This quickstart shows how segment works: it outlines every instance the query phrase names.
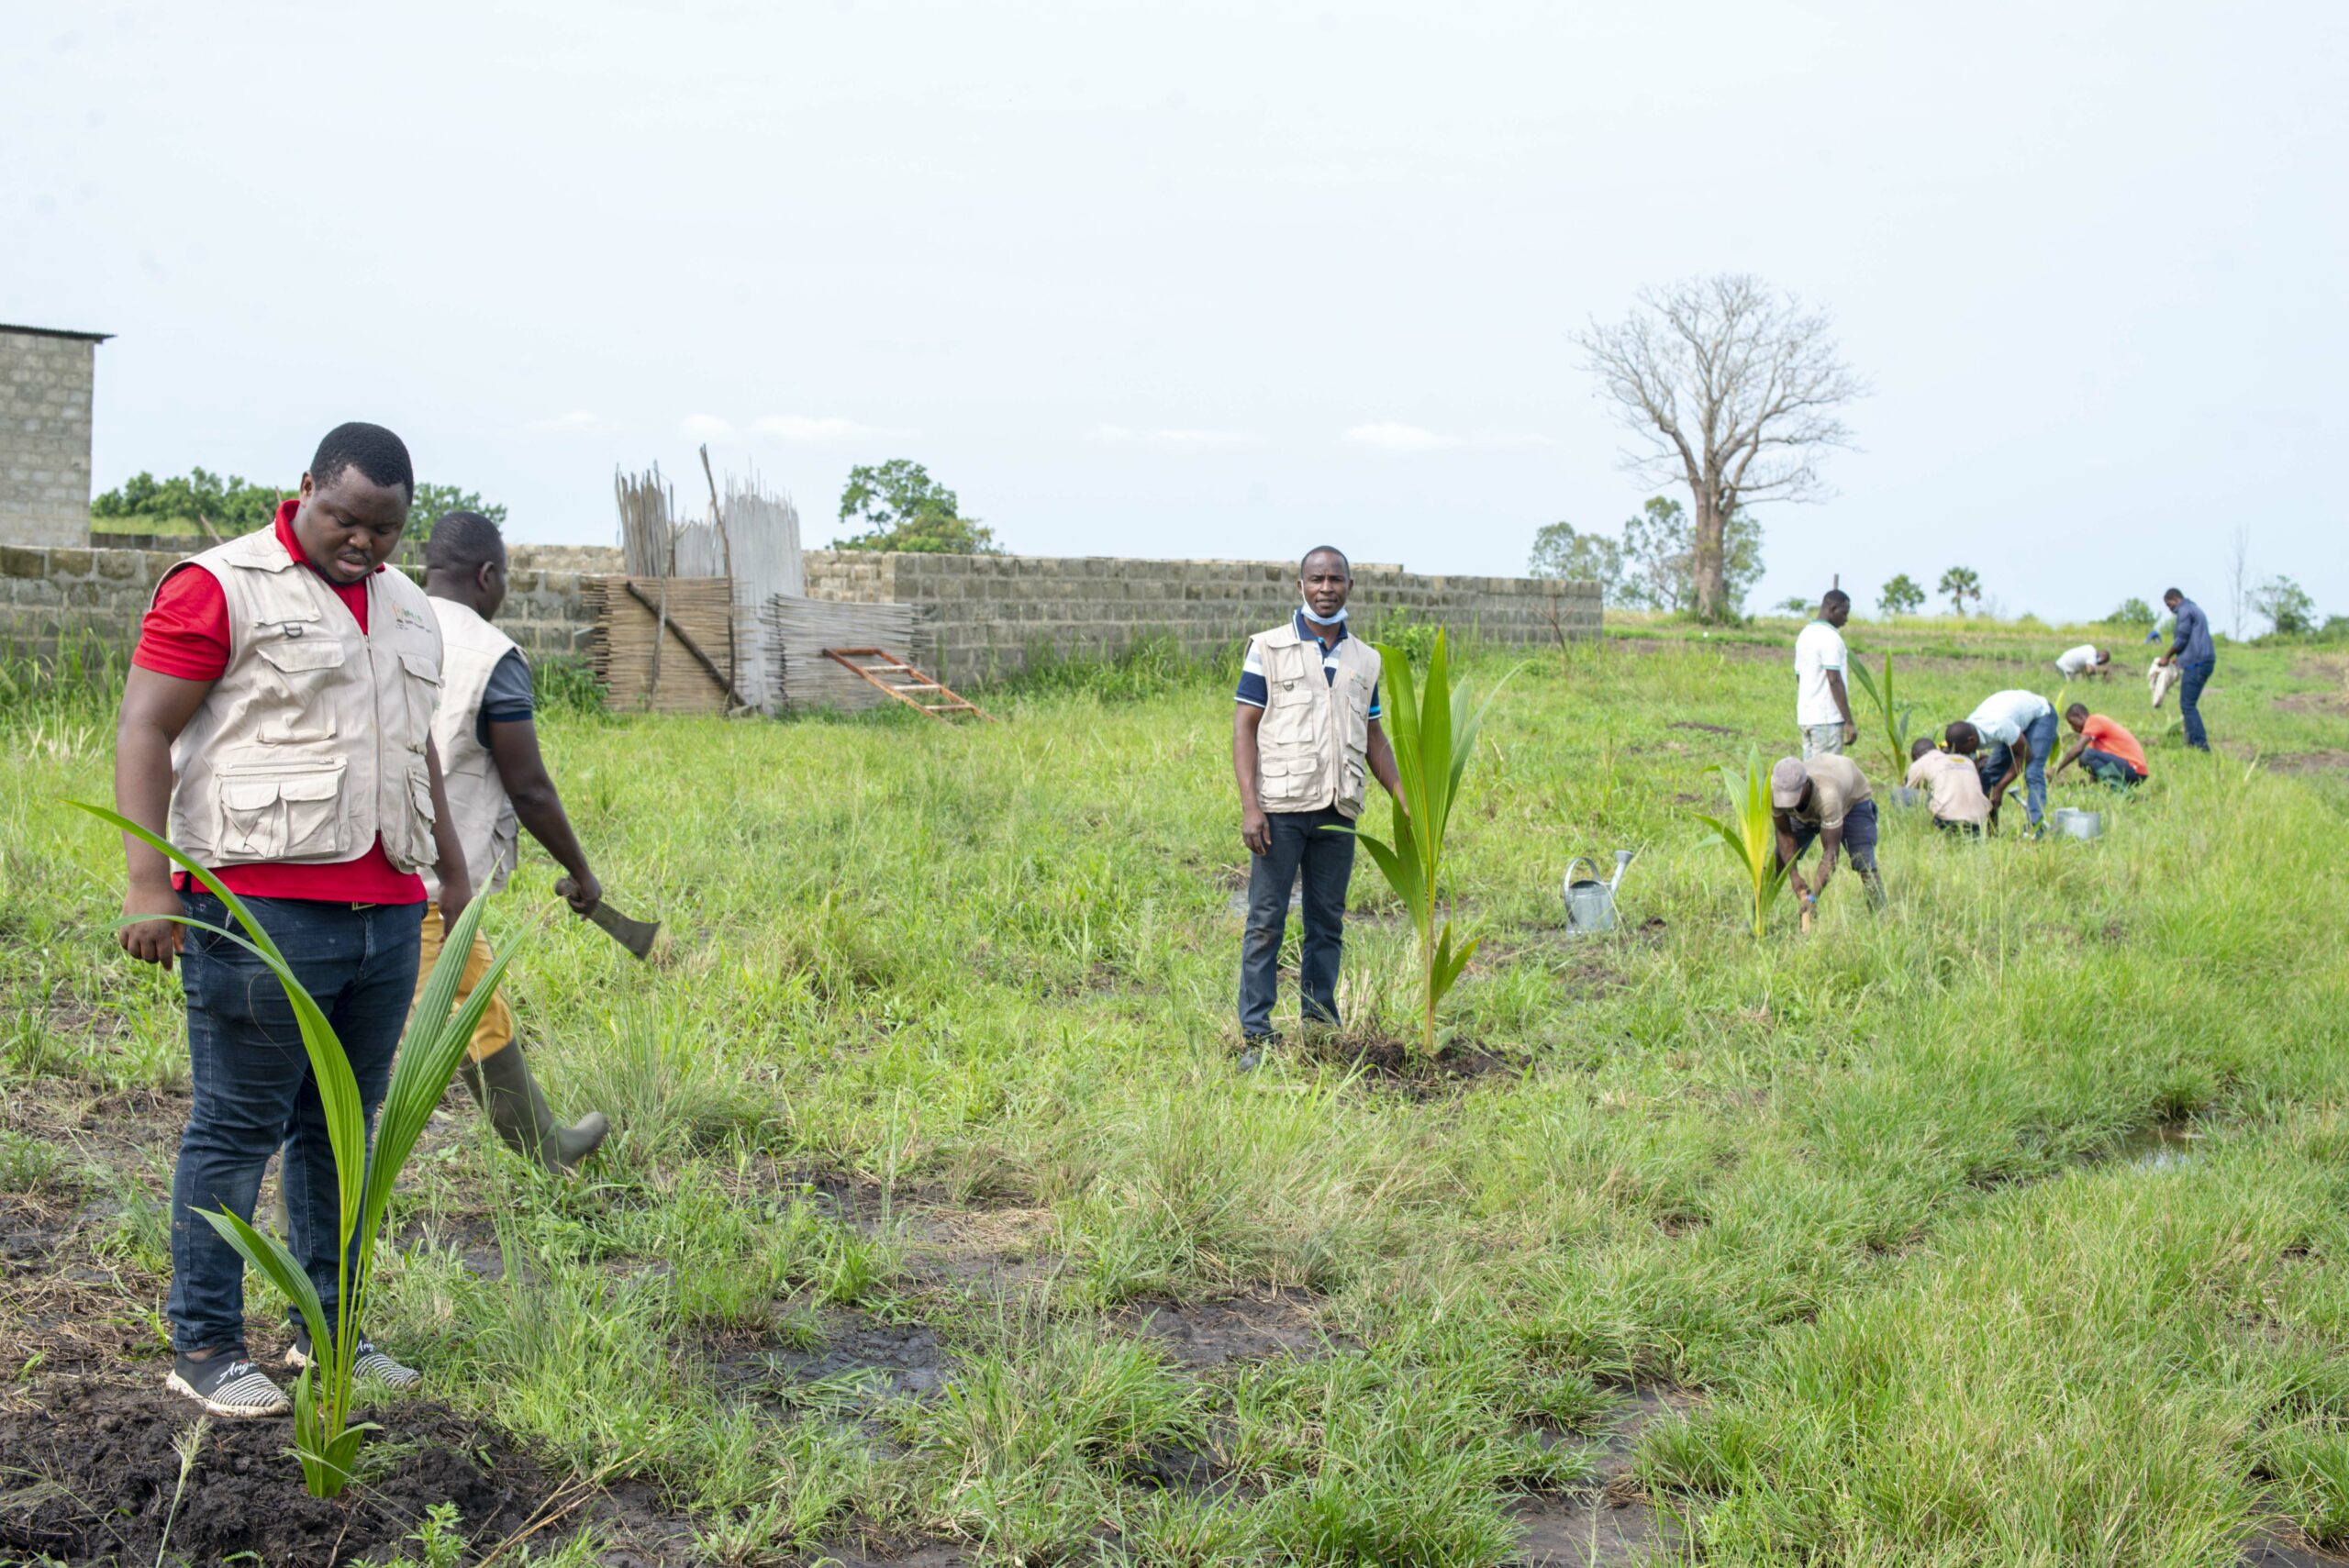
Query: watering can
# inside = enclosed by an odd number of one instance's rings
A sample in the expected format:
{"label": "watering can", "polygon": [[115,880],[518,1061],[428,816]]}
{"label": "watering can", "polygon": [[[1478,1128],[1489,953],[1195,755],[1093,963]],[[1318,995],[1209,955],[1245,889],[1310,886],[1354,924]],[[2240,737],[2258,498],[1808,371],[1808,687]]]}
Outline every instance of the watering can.
{"label": "watering can", "polygon": [[[1622,874],[1635,855],[1631,850],[1619,850],[1615,852],[1616,867],[1612,879],[1603,883],[1598,880],[1598,865],[1590,856],[1578,856],[1569,866],[1564,878],[1564,897],[1567,928],[1571,934],[1594,934],[1614,929],[1617,924],[1614,900]],[[1578,868],[1588,867],[1587,875],[1576,876]]]}

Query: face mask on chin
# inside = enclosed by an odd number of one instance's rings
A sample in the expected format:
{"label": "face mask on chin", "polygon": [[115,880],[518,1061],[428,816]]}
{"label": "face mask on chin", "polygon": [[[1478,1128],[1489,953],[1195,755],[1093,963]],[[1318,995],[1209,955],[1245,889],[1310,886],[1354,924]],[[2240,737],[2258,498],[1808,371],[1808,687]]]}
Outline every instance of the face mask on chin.
{"label": "face mask on chin", "polygon": [[1342,606],[1332,616],[1324,617],[1316,614],[1308,603],[1302,603],[1301,613],[1309,623],[1324,627],[1340,625],[1348,619],[1348,610]]}

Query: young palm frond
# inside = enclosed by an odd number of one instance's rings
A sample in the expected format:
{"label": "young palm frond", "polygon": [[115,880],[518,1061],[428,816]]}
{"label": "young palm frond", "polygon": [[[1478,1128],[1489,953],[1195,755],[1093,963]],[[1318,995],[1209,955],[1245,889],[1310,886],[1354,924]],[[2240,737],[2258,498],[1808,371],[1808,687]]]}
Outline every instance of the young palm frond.
{"label": "young palm frond", "polygon": [[331,1323],[305,1268],[280,1241],[228,1210],[198,1212],[295,1307],[308,1332],[314,1358],[295,1385],[295,1449],[312,1496],[334,1497],[347,1482],[365,1428],[349,1425],[351,1390],[373,1245],[395,1181],[452,1076],[513,953],[496,954],[463,1006],[451,1015],[462,968],[486,903],[479,898],[468,905],[449,932],[402,1040],[379,1118],[373,1162],[368,1160],[366,1120],[360,1091],[341,1044],[323,1011],[295,976],[284,956],[241,900],[184,851],[114,811],[82,802],[71,803],[153,848],[184,869],[226,906],[247,935],[183,916],[168,919],[220,936],[254,954],[274,973],[295,1011],[326,1118],[339,1188],[339,1314]]}
{"label": "young palm frond", "polygon": [[1446,635],[1438,628],[1430,650],[1425,696],[1415,689],[1410,662],[1401,648],[1374,644],[1381,658],[1385,711],[1381,723],[1392,746],[1401,785],[1401,798],[1393,818],[1391,846],[1351,827],[1330,830],[1354,832],[1405,906],[1417,933],[1422,998],[1420,1051],[1431,1057],[1436,1051],[1435,1011],[1475,952],[1481,938],[1455,944],[1448,917],[1439,928],[1436,917],[1446,828],[1482,720],[1500,684],[1474,710],[1451,684]]}
{"label": "young palm frond", "polygon": [[1784,884],[1787,868],[1778,862],[1776,828],[1765,776],[1757,754],[1750,753],[1741,790],[1737,771],[1725,765],[1720,768],[1730,802],[1727,818],[1700,815],[1698,818],[1717,831],[1750,887],[1752,928],[1757,940],[1765,934],[1766,913]]}

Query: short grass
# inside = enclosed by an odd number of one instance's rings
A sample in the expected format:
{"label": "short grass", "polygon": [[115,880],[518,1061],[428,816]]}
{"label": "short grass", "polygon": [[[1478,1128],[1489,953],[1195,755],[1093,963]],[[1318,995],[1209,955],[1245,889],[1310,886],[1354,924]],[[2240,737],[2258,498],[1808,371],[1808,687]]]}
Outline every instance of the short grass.
{"label": "short grass", "polygon": [[[1232,1012],[1242,867],[1230,776],[1228,672],[1065,669],[990,699],[1006,723],[960,732],[895,716],[766,724],[550,715],[549,753],[615,903],[666,923],[668,955],[643,967],[551,903],[551,867],[529,859],[490,924],[526,949],[511,995],[557,1104],[607,1109],[619,1129],[588,1180],[546,1182],[445,1116],[407,1180],[377,1338],[428,1359],[436,1391],[586,1475],[643,1478],[690,1527],[692,1561],[758,1564],[867,1537],[943,1540],[986,1562],[1481,1563],[1516,1551],[1515,1498],[1586,1485],[1609,1407],[1635,1383],[1685,1392],[1640,1440],[1632,1474],[1709,1562],[2223,1564],[2266,1533],[2349,1543],[2349,862],[2339,652],[2231,648],[2205,705],[2221,754],[2187,755],[2130,678],[2092,695],[2151,742],[2156,780],[2092,842],[1955,843],[1891,813],[1881,851],[1891,905],[1873,917],[1847,881],[1804,940],[1785,906],[1760,943],[1743,930],[1737,884],[1692,817],[1720,800],[1715,768],[1792,740],[1788,624],[1725,632],[1625,625],[1599,644],[1531,655],[1495,706],[1455,827],[1454,917],[1486,943],[1447,1011],[1455,1044],[1502,1057],[1500,1072],[1398,1082],[1350,1069],[1342,1047],[1408,1034],[1403,925],[1366,862],[1354,884],[1339,1051],[1295,1045],[1241,1073]],[[184,1076],[175,984],[114,952],[118,850],[61,799],[106,795],[112,722],[106,696],[18,680],[0,713],[0,1183],[11,1193],[83,1189],[110,1219],[84,1236],[125,1321],[153,1321],[171,1106]],[[2005,685],[2054,686],[2058,632],[1926,622],[1853,631],[1858,650],[1893,648],[1921,728]],[[1301,1292],[1326,1345],[1195,1366],[1138,1327],[1141,1305],[1262,1296]],[[1634,848],[1616,937],[1565,939],[1558,884],[1571,857]],[[35,1137],[61,1106],[134,1104],[161,1090],[143,1143]],[[857,1345],[918,1329],[941,1349],[939,1385],[909,1390]],[[2182,1158],[2136,1159],[2132,1137],[2166,1126]],[[1865,722],[1857,756],[1883,782],[1883,743]]]}

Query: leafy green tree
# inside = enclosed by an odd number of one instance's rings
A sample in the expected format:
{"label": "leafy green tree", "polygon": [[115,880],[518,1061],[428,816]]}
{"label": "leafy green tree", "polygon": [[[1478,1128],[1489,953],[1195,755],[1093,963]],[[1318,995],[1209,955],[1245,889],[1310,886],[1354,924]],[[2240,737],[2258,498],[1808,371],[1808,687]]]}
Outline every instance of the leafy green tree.
{"label": "leafy green tree", "polygon": [[864,532],[833,541],[836,549],[960,554],[1000,554],[991,528],[960,514],[957,493],[935,482],[922,465],[907,460],[893,460],[879,465],[860,465],[852,469],[840,503],[839,518],[843,525],[863,524]]}
{"label": "leafy green tree", "polygon": [[1966,613],[1966,603],[1969,598],[1978,606],[1983,596],[1978,574],[1971,569],[1954,565],[1943,572],[1936,589],[1949,599],[1955,614],[1962,616]]}
{"label": "leafy green tree", "polygon": [[1789,615],[1800,615],[1809,613],[1815,607],[1811,601],[1801,595],[1790,595],[1777,604],[1776,608]]}
{"label": "leafy green tree", "polygon": [[270,524],[281,498],[293,491],[250,483],[239,476],[223,477],[196,466],[186,475],[160,480],[145,470],[91,502],[93,517],[142,523],[160,532],[177,525],[198,525],[224,537],[249,532]]}
{"label": "leafy green tree", "polygon": [[2154,625],[2158,617],[2152,606],[2140,597],[2132,596],[2125,599],[2105,619],[2108,625],[2147,628]]}
{"label": "leafy green tree", "polygon": [[1896,617],[1904,614],[1911,614],[1921,608],[1926,601],[1925,591],[1904,572],[1886,583],[1879,593],[1879,606],[1888,617]]}
{"label": "leafy green tree", "polygon": [[2292,579],[2278,575],[2260,584],[2250,595],[2251,607],[2269,619],[2275,634],[2288,636],[2303,635],[2317,628],[2316,606],[2311,596]]}
{"label": "leafy green tree", "polygon": [[479,494],[454,486],[419,483],[416,487],[406,535],[420,544],[439,519],[451,511],[469,511],[480,515],[502,529],[508,513],[505,505],[486,503]]}
{"label": "leafy green tree", "polygon": [[1601,586],[1605,603],[1618,603],[1623,587],[1624,554],[1621,542],[1597,532],[1581,532],[1564,520],[1544,527],[1537,534],[1528,564],[1529,575],[1535,578],[1598,582]]}

